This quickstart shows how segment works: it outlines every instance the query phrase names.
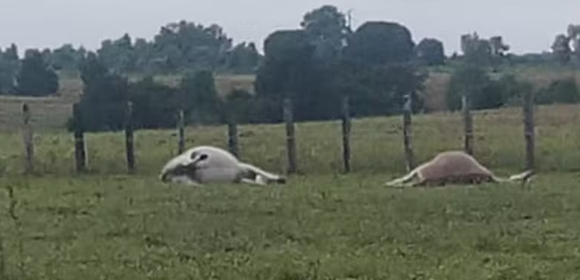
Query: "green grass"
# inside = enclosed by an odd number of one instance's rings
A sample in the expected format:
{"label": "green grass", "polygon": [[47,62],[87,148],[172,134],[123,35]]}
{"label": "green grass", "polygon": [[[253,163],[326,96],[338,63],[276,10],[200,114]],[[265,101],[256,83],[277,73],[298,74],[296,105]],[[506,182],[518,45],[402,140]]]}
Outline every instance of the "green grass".
{"label": "green grass", "polygon": [[[148,177],[93,176],[79,178],[7,179],[0,184],[14,186],[19,204],[15,211],[22,224],[18,232],[10,218],[3,214],[1,225],[7,262],[7,273],[17,279],[348,279],[573,279],[580,274],[579,232],[580,194],[574,175],[553,175],[540,176],[529,188],[507,185],[462,186],[427,189],[394,190],[381,187],[381,177],[353,175],[346,177],[318,176],[294,177],[288,185],[263,187],[219,185],[198,188],[162,185]],[[9,205],[7,197],[0,194],[0,205]],[[24,260],[23,278],[17,267]],[[23,246],[22,255],[18,254],[19,241]]]}
{"label": "green grass", "polygon": [[[491,167],[502,175],[521,171],[525,165],[523,126],[521,108],[514,107],[500,110],[478,112],[474,114],[475,144],[475,155],[482,163]],[[580,130],[576,128],[580,122],[580,107],[575,105],[536,107],[536,150],[537,164],[539,171],[580,171]],[[402,173],[405,167],[402,140],[402,117],[380,118],[354,119],[352,131],[352,167],[354,172],[369,174]],[[306,174],[334,174],[342,169],[340,126],[339,121],[328,122],[298,123],[296,129],[299,170]],[[413,120],[413,145],[418,161],[427,160],[442,150],[461,149],[463,144],[463,126],[460,114],[440,113],[415,116]],[[242,158],[272,171],[284,172],[286,168],[285,134],[283,125],[245,125],[240,127],[240,152]],[[74,168],[73,134],[61,132],[39,132],[34,137],[37,170],[42,174],[52,174],[67,175],[72,173]],[[156,174],[164,163],[177,152],[177,138],[174,130],[157,131],[137,131],[135,137],[135,147],[138,173],[143,174]],[[98,174],[125,174],[124,132],[112,133],[86,134],[89,166],[92,172]],[[0,163],[8,174],[19,174],[22,170],[23,149],[20,133],[0,133],[0,147],[6,147],[0,151]],[[222,126],[210,127],[191,127],[187,129],[187,146],[210,144],[226,148],[226,128]]]}
{"label": "green grass", "polygon": [[[36,176],[22,177],[22,152],[21,135],[14,132],[0,132],[0,235],[3,245],[4,273],[14,279],[390,279],[571,279],[580,275],[579,229],[580,193],[576,172],[580,170],[580,107],[575,105],[538,107],[536,113],[537,156],[538,176],[528,188],[512,185],[455,186],[398,190],[382,187],[382,183],[404,173],[401,117],[358,119],[353,121],[352,142],[352,174],[341,175],[340,122],[297,123],[298,165],[301,174],[290,177],[287,185],[260,187],[241,185],[222,185],[195,187],[164,185],[156,179],[160,168],[175,153],[177,142],[175,131],[138,131],[135,138],[138,174],[126,176],[123,133],[86,134],[90,174],[74,175],[72,135],[61,131],[41,131],[34,136]],[[499,175],[521,172],[524,166],[523,126],[520,107],[478,112],[474,116],[476,157]],[[462,121],[459,114],[440,113],[413,117],[413,145],[420,163],[440,151],[462,148]],[[283,125],[240,126],[241,158],[272,172],[285,172],[286,157]],[[226,127],[189,127],[187,131],[187,147],[209,144],[226,147]],[[15,199],[11,201],[6,192],[8,185],[15,190]],[[17,221],[10,217],[11,202],[17,202],[15,210]]]}

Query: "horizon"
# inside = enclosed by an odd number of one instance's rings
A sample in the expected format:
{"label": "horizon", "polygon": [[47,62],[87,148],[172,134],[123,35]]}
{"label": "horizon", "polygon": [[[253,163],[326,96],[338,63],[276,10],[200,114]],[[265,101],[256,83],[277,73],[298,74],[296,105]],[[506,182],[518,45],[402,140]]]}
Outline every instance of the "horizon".
{"label": "horizon", "polygon": [[[565,33],[568,24],[574,24],[575,11],[580,10],[580,4],[569,0],[562,0],[557,6],[545,1],[529,3],[514,0],[507,4],[497,0],[469,4],[458,0],[441,0],[436,2],[393,0],[386,3],[376,0],[371,0],[360,3],[345,0],[325,1],[302,1],[275,3],[262,0],[239,2],[220,0],[209,3],[204,1],[168,0],[161,2],[140,3],[135,0],[127,0],[121,3],[105,0],[88,5],[70,0],[55,0],[51,2],[27,0],[10,2],[7,6],[12,12],[0,18],[0,48],[4,49],[12,43],[16,44],[21,55],[29,48],[52,49],[71,43],[76,48],[83,46],[88,50],[97,50],[103,40],[120,38],[126,32],[133,38],[144,38],[150,41],[163,25],[182,20],[198,23],[207,26],[214,23],[220,25],[235,44],[242,42],[254,42],[260,53],[263,53],[263,41],[272,32],[282,29],[298,29],[304,14],[323,5],[335,5],[343,14],[352,9],[352,28],[356,28],[366,21],[394,21],[405,26],[411,31],[415,44],[424,38],[435,38],[443,42],[447,57],[454,52],[460,53],[460,35],[475,32],[485,38],[499,34],[510,47],[510,53],[519,54],[549,51],[554,38],[558,33]],[[24,8],[32,5],[34,1],[38,9],[30,10]],[[125,12],[135,7],[139,7],[139,12]],[[465,14],[472,8],[478,13]],[[118,6],[110,11],[109,6]],[[497,9],[499,3],[503,9]],[[516,21],[513,15],[519,15]],[[223,7],[231,8],[224,11]]]}

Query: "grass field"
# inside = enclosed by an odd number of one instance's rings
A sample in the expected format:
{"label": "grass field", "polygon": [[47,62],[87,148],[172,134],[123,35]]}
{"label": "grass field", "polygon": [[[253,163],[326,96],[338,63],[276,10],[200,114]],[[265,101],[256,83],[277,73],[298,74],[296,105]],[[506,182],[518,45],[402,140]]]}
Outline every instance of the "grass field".
{"label": "grass field", "polygon": [[[256,187],[223,185],[197,188],[163,185],[146,177],[105,176],[77,178],[9,179],[1,184],[13,186],[18,206],[15,211],[22,226],[16,228],[13,221],[4,214],[1,222],[7,273],[16,279],[342,279],[575,279],[580,273],[580,257],[579,244],[580,192],[575,176],[540,176],[528,189],[509,185],[398,190],[380,188],[381,177],[353,176],[344,177],[320,176],[293,179],[287,186]],[[0,194],[0,205],[9,206],[8,198]],[[23,277],[18,267],[22,261]],[[18,254],[21,243],[23,255]]]}
{"label": "grass field", "polygon": [[[160,183],[156,177],[162,165],[175,154],[177,143],[175,131],[136,131],[137,175],[126,176],[123,133],[86,134],[90,174],[74,175],[73,136],[53,126],[58,118],[66,119],[62,105],[71,103],[75,95],[65,95],[59,100],[41,99],[32,104],[36,134],[34,139],[36,176],[21,176],[23,162],[21,137],[10,120],[17,120],[20,99],[3,98],[0,114],[0,181],[0,279],[356,279],[577,279],[580,274],[580,191],[578,187],[580,166],[580,105],[542,106],[536,108],[536,155],[539,174],[530,186],[504,185],[463,186],[398,190],[382,187],[382,183],[404,173],[401,117],[357,119],[352,122],[352,174],[342,175],[340,122],[297,123],[298,165],[301,174],[290,177],[287,185],[260,187],[240,185],[219,185],[194,188]],[[502,176],[522,171],[524,166],[524,147],[521,107],[475,113],[475,154],[480,161]],[[462,148],[462,121],[459,114],[436,113],[413,117],[413,145],[419,161],[424,161],[439,151]],[[284,173],[286,166],[283,125],[253,125],[239,127],[241,158],[270,171]],[[187,147],[206,144],[226,147],[226,127],[187,127]]]}
{"label": "grass field", "polygon": [[[580,273],[580,225],[576,222],[580,216],[578,177],[575,172],[580,170],[580,131],[576,127],[580,120],[579,106],[553,106],[537,108],[537,154],[540,173],[531,186],[507,185],[398,190],[384,188],[380,184],[404,172],[400,118],[377,118],[357,120],[353,122],[353,174],[341,175],[339,122],[297,124],[300,175],[292,176],[288,185],[262,187],[226,185],[196,188],[161,184],[156,177],[161,166],[175,153],[176,141],[173,131],[139,131],[136,136],[138,175],[126,176],[122,133],[88,134],[87,139],[91,174],[73,175],[72,136],[61,132],[45,132],[35,137],[37,176],[23,177],[20,135],[13,133],[0,133],[0,166],[3,173],[0,186],[2,256],[5,262],[0,271],[14,279],[133,279],[138,278],[159,279],[575,279]],[[521,171],[524,165],[523,138],[520,108],[476,113],[476,156],[502,176]],[[414,144],[419,160],[423,161],[438,151],[462,147],[460,115],[441,113],[414,117]],[[278,124],[240,127],[242,158],[272,171],[285,172],[284,128]],[[226,146],[225,127],[187,128],[188,146],[204,144]],[[15,189],[11,200],[6,189]]]}

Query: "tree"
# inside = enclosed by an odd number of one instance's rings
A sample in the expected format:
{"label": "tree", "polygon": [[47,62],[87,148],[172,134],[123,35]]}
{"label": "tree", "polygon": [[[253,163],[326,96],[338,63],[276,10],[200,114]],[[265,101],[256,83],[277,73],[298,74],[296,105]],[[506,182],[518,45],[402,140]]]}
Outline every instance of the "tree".
{"label": "tree", "polygon": [[324,98],[324,94],[331,94],[331,92],[325,93],[322,89],[325,80],[319,64],[315,62],[314,54],[315,46],[309,40],[304,30],[280,30],[272,33],[264,40],[264,47],[265,55],[263,63],[258,70],[255,86],[258,97],[262,106],[264,116],[269,121],[281,121],[282,117],[280,108],[284,97],[289,97],[293,98],[296,120],[303,120],[326,116],[327,112],[315,106],[325,100],[326,104],[334,102],[334,98]]}
{"label": "tree", "polygon": [[215,82],[213,74],[211,71],[202,70],[186,74],[182,79],[180,85],[180,101],[181,107],[184,111],[188,120],[195,123],[218,123],[223,121],[221,107],[221,100],[220,100],[215,87]]}
{"label": "tree", "polygon": [[470,103],[472,109],[476,110],[497,108],[502,106],[515,97],[519,97],[524,90],[526,90],[527,85],[516,80],[514,76],[510,75],[506,75],[496,80],[492,80],[484,68],[480,66],[467,64],[456,69],[452,74],[446,96],[448,108],[453,111],[462,109],[462,103],[461,99],[464,94],[468,96]]}
{"label": "tree", "polygon": [[260,55],[258,52],[254,43],[247,44],[247,46],[245,42],[237,45],[230,51],[227,64],[227,69],[239,73],[254,73],[258,64],[260,59]]}
{"label": "tree", "polygon": [[557,59],[561,64],[565,65],[569,63],[571,58],[572,51],[570,47],[570,38],[563,34],[560,34],[556,36],[554,41],[551,47],[552,51],[555,55]]}
{"label": "tree", "polygon": [[17,74],[20,67],[20,61],[18,56],[17,45],[13,44],[3,52],[0,49],[0,94],[10,94],[14,92],[15,82],[15,78]]}
{"label": "tree", "polygon": [[467,95],[470,99],[471,105],[473,109],[479,108],[477,99],[484,93],[484,89],[491,83],[490,78],[482,67],[473,65],[466,65],[456,69],[453,73],[449,82],[446,98],[448,109],[452,111],[460,110],[462,107],[462,102],[461,100],[463,95]]}
{"label": "tree", "polygon": [[180,103],[178,89],[155,82],[151,75],[137,82],[129,84],[129,97],[133,104],[133,115],[134,125],[138,128],[154,129],[174,127],[177,121],[177,114]]}
{"label": "tree", "polygon": [[240,124],[249,123],[253,123],[262,121],[262,116],[258,114],[260,105],[259,102],[255,96],[244,90],[235,89],[225,97],[223,107],[227,115],[224,114],[224,117],[230,118],[234,119],[236,123]]}
{"label": "tree", "polygon": [[574,78],[564,78],[566,79],[556,80],[550,83],[550,84],[547,88],[540,90],[536,96],[536,102],[540,104],[552,104],[557,103],[564,104],[568,103],[569,104],[580,103],[580,91],[576,82]]}
{"label": "tree", "polygon": [[423,63],[429,66],[442,65],[444,64],[445,57],[443,43],[437,39],[429,38],[424,38],[416,47],[415,52],[418,60]]}
{"label": "tree", "polygon": [[176,23],[171,23],[161,28],[160,33],[155,36],[153,44],[157,51],[156,58],[163,61],[163,70],[168,71],[172,71],[189,69],[200,70],[214,70],[227,63],[227,56],[228,52],[232,47],[232,39],[228,37],[220,26],[215,24],[206,27],[194,23],[183,21]]}
{"label": "tree", "polygon": [[351,94],[351,105],[353,114],[360,116],[390,115],[399,113],[403,104],[403,96],[409,94],[413,97],[413,112],[417,112],[423,108],[423,100],[420,93],[424,88],[423,84],[427,76],[423,73],[417,70],[414,66],[407,64],[392,65],[369,67],[360,67],[350,70],[355,79],[350,90],[354,94]]}
{"label": "tree", "polygon": [[489,45],[491,49],[491,61],[493,68],[494,71],[496,71],[499,64],[500,65],[506,56],[506,52],[509,51],[510,48],[511,47],[503,42],[503,38],[500,36],[494,36],[489,39]]}
{"label": "tree", "polygon": [[86,58],[82,61],[80,69],[81,73],[81,78],[84,84],[83,93],[81,96],[80,105],[84,125],[87,131],[106,131],[111,130],[115,131],[123,129],[124,125],[124,119],[128,98],[128,83],[126,79],[116,74],[110,73],[103,63],[94,52],[89,52]]}
{"label": "tree", "polygon": [[492,56],[498,57],[502,57],[506,55],[505,51],[506,52],[509,51],[510,48],[511,47],[503,42],[503,37],[501,36],[494,36],[489,39],[489,43],[491,48],[491,52]]}
{"label": "tree", "polygon": [[346,21],[345,15],[338,10],[335,6],[325,5],[305,14],[301,23],[301,26],[305,32],[308,39],[315,47],[315,56],[324,61],[337,59],[338,55],[345,44],[346,36],[351,32]]}
{"label": "tree", "polygon": [[405,27],[397,23],[391,22],[371,21],[365,23],[358,28],[350,37],[348,44],[345,50],[348,59],[367,65],[382,65],[394,63],[408,62],[411,58],[413,54],[414,44],[410,31]]}
{"label": "tree", "polygon": [[52,55],[52,65],[55,69],[60,70],[66,72],[71,72],[78,71],[81,61],[85,56],[84,49],[80,48],[78,50],[74,48],[72,44],[65,44],[60,47],[53,50]]}
{"label": "tree", "polygon": [[580,58],[580,25],[576,25],[570,24],[568,27],[567,32],[569,41],[572,43],[573,50],[576,56]]}
{"label": "tree", "polygon": [[461,36],[461,48],[465,58],[466,62],[472,64],[480,66],[489,66],[491,62],[492,58],[492,48],[489,41],[485,39],[481,39],[477,33],[471,34],[465,34]]}
{"label": "tree", "polygon": [[135,70],[135,61],[133,49],[132,39],[128,34],[124,34],[121,38],[113,41],[108,39],[103,41],[101,44],[101,47],[97,52],[100,58],[107,67],[116,71],[123,73],[127,73],[131,72]]}
{"label": "tree", "polygon": [[41,53],[37,50],[33,49],[31,50],[27,50],[25,57],[22,62],[22,65],[16,77],[16,91],[19,95],[42,96],[51,94],[55,94],[58,90],[59,84],[58,78],[55,72],[49,68],[47,64],[44,60]]}
{"label": "tree", "polygon": [[4,57],[6,60],[14,62],[19,60],[18,49],[16,45],[15,44],[11,44],[11,46],[5,50],[4,55]]}

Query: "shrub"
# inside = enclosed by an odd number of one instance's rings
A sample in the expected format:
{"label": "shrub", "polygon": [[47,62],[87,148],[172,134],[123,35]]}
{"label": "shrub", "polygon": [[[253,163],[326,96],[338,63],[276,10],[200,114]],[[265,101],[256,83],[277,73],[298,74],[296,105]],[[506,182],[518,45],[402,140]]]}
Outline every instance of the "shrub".
{"label": "shrub", "polygon": [[564,103],[562,104],[578,103],[580,100],[580,94],[577,83],[574,78],[565,78],[567,79],[562,79],[551,82],[548,87],[540,90],[537,94],[535,100],[537,104],[543,104]]}
{"label": "shrub", "polygon": [[512,75],[505,75],[496,80],[491,79],[489,75],[481,68],[473,66],[464,66],[456,69],[451,77],[446,97],[448,108],[453,111],[460,110],[462,106],[461,97],[464,93],[468,94],[471,104],[471,108],[475,110],[499,108],[505,105],[511,100],[521,97],[523,91],[528,89],[526,83],[519,81]]}

